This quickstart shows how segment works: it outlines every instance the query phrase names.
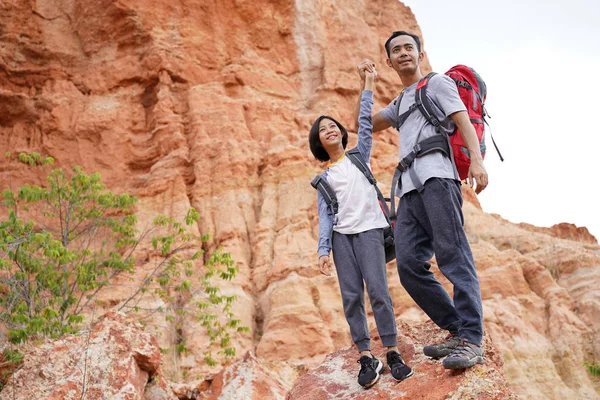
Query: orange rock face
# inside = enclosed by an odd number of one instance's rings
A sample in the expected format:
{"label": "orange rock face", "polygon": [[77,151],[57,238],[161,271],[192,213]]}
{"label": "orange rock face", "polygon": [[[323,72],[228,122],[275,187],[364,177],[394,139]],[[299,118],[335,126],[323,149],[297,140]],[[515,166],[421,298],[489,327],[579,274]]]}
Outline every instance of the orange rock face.
{"label": "orange rock face", "polygon": [[[326,355],[351,344],[336,279],[321,277],[316,266],[317,219],[315,193],[308,183],[321,168],[312,158],[306,141],[310,124],[320,114],[331,114],[351,129],[351,118],[358,94],[357,63],[367,56],[376,62],[380,78],[377,84],[376,108],[386,105],[401,89],[399,80],[385,64],[384,41],[394,29],[421,32],[410,10],[399,2],[361,0],[273,2],[241,0],[172,2],[137,0],[3,0],[0,7],[0,148],[6,151],[34,151],[54,157],[59,167],[82,165],[87,172],[99,171],[112,191],[130,191],[139,197],[140,226],[146,226],[158,211],[181,218],[191,205],[202,214],[197,232],[212,234],[211,250],[219,246],[230,252],[241,270],[236,279],[222,289],[228,294],[238,294],[235,311],[252,332],[234,337],[240,355],[251,349],[264,362],[286,361],[307,367],[320,365]],[[600,247],[582,233],[552,235],[519,227],[481,211],[472,192],[466,191],[465,218],[482,283],[485,317],[489,332],[505,358],[504,371],[514,391],[525,398],[593,398],[598,395],[581,362],[600,360],[600,267]],[[207,340],[200,326],[191,318],[178,333],[174,324],[162,324],[158,338],[161,347],[172,347],[176,337],[185,339],[190,355],[165,357],[164,372],[175,380],[193,380],[218,370],[207,368],[202,359]],[[398,152],[397,134],[389,130],[376,135],[371,164],[384,192],[388,189]],[[397,315],[411,323],[425,320],[399,282],[394,266],[389,266],[389,281]],[[6,183],[10,175],[13,185],[38,179],[30,170],[0,160],[0,181]],[[117,302],[128,293],[115,292],[104,295]],[[296,377],[291,373],[284,380],[289,387]],[[350,133],[350,147],[356,142],[356,134]],[[423,73],[431,69],[425,59]]]}

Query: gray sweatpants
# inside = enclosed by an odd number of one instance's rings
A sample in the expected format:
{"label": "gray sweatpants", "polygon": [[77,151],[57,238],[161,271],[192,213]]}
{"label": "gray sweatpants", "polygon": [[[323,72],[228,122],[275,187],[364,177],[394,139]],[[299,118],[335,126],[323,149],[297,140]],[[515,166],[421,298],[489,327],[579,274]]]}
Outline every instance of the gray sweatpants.
{"label": "gray sweatpants", "polygon": [[370,338],[365,310],[363,281],[366,285],[377,328],[384,347],[397,346],[397,333],[393,306],[387,283],[383,229],[373,229],[356,234],[341,234],[334,231],[332,242],[332,250],[342,297],[345,316],[350,328],[351,336],[359,351],[370,350]]}

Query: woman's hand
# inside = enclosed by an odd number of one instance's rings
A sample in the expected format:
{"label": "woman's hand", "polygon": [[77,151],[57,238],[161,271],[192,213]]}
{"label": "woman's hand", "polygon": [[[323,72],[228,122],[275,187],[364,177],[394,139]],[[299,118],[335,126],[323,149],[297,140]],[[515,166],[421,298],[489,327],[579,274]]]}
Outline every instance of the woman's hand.
{"label": "woman's hand", "polygon": [[370,69],[365,70],[365,85],[364,89],[367,90],[373,91],[374,85],[374,83],[377,77],[377,73],[374,67],[373,66],[371,70],[368,70]]}
{"label": "woman's hand", "polygon": [[357,70],[362,81],[366,78],[365,74],[367,71],[372,72],[375,70],[375,65],[371,60],[367,59],[365,59],[357,66]]}
{"label": "woman's hand", "polygon": [[331,263],[329,257],[330,256],[325,255],[324,256],[320,256],[318,262],[321,274],[328,276],[331,276]]}

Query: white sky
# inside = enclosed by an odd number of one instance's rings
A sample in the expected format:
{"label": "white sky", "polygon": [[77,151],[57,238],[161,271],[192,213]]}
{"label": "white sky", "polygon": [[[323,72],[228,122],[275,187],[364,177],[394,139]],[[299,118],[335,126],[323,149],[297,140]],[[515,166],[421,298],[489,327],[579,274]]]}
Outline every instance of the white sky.
{"label": "white sky", "polygon": [[490,176],[490,185],[478,196],[484,211],[498,214],[513,222],[523,222],[546,227],[563,221],[586,227],[600,241],[600,215],[597,196],[600,153],[600,41],[600,0],[547,1],[521,0],[485,1],[475,0],[403,0],[411,8],[423,33],[424,47],[434,71],[444,72],[455,64],[465,64],[474,68],[486,82],[488,90],[486,107],[492,117],[489,121],[495,139],[506,161],[501,163],[488,136],[485,164]]}

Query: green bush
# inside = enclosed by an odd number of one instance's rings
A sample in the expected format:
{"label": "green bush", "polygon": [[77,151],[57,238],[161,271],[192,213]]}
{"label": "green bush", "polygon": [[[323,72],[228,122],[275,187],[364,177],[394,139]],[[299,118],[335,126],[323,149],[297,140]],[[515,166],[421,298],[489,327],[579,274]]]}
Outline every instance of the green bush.
{"label": "green bush", "polygon": [[[199,237],[190,232],[190,227],[198,222],[199,216],[195,209],[191,208],[182,222],[159,214],[150,228],[142,232],[136,230],[137,219],[134,209],[137,198],[128,194],[114,194],[103,185],[99,173],[88,175],[78,166],[67,173],[61,169],[50,170],[44,185],[24,185],[16,190],[3,187],[2,202],[6,217],[0,223],[0,319],[6,326],[9,340],[13,343],[21,343],[36,337],[56,337],[75,332],[103,289],[109,289],[118,278],[131,277],[137,265],[133,255],[142,243],[151,243],[155,263],[130,296],[117,306],[119,310],[145,312],[144,320],[160,311],[168,321],[175,321],[178,332],[187,314],[195,317],[205,328],[211,343],[220,347],[219,353],[226,359],[235,356],[235,350],[231,345],[231,333],[248,331],[233,314],[231,309],[236,297],[222,295],[216,280],[232,280],[238,271],[229,254],[218,250],[206,255],[202,249],[209,238],[208,234]],[[18,155],[18,161],[45,172],[54,161],[35,153]],[[155,309],[143,309],[140,305],[143,297],[159,296],[166,306]],[[216,364],[209,348],[204,355],[207,363]],[[176,345],[177,353],[186,352],[184,341]],[[203,256],[204,266],[199,260]]]}

